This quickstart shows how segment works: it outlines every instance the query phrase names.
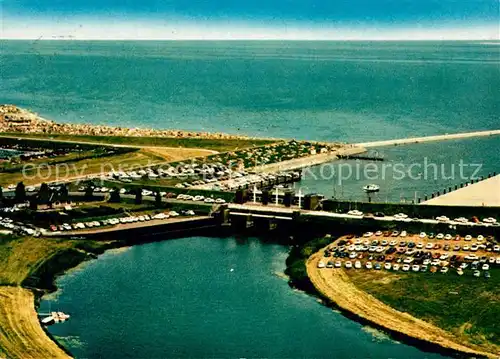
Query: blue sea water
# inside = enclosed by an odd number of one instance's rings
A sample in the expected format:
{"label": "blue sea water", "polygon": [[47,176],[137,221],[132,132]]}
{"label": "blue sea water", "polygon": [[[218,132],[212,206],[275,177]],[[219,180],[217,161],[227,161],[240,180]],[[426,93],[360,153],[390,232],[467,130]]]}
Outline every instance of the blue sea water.
{"label": "blue sea water", "polygon": [[[258,136],[351,142],[499,128],[500,46],[471,42],[147,42],[99,42],[1,41],[0,46],[1,78],[0,103],[15,103],[58,121],[191,130],[218,131]],[[285,281],[272,274],[283,270],[287,248],[253,240],[190,238],[135,247],[122,254],[108,254],[58,281],[63,291],[52,302],[54,307],[72,314],[71,320],[50,329],[79,358],[268,357],[367,358],[438,358],[414,348],[368,335],[359,325],[320,305],[313,298],[291,291]],[[495,137],[385,148],[379,150],[388,163],[422,163],[426,159],[448,170],[460,162],[482,165],[478,176],[500,170],[498,158],[500,139]],[[419,197],[461,182],[459,178],[450,180],[439,177],[419,180],[383,180],[379,200]],[[362,200],[361,186],[374,180],[364,178],[348,180],[337,186],[338,177],[313,179],[322,170],[318,166],[299,184],[309,190]],[[42,311],[47,309],[49,301],[43,301]]]}
{"label": "blue sea water", "polygon": [[47,117],[60,121],[98,123],[136,127],[175,128],[190,130],[222,131],[249,135],[352,142],[494,128],[500,124],[500,69],[499,46],[477,42],[323,42],[230,41],[214,42],[179,41],[170,42],[47,41],[1,41],[0,53],[2,84],[0,90],[0,101],[27,107]]}

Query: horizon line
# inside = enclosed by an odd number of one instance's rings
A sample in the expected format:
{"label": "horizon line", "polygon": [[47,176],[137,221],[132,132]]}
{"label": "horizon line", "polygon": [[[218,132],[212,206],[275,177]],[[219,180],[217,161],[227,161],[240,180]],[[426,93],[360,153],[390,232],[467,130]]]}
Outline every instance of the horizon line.
{"label": "horizon line", "polygon": [[308,41],[327,42],[332,41],[355,42],[367,41],[384,42],[393,42],[404,41],[413,42],[420,41],[425,42],[448,41],[458,42],[471,41],[491,42],[500,44],[500,38],[459,38],[461,39],[453,38],[375,38],[333,38],[329,39],[321,38],[239,38],[230,39],[232,38],[82,38],[67,36],[69,37],[47,37],[41,36],[39,37],[28,37],[24,38],[18,37],[0,37],[0,40],[15,41],[228,41],[226,42],[235,41]]}

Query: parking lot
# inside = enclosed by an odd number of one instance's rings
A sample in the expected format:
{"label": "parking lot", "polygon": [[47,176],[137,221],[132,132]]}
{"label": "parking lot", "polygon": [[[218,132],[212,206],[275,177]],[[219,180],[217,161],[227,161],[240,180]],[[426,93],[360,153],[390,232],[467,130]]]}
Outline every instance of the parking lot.
{"label": "parking lot", "polygon": [[500,267],[500,247],[493,237],[487,237],[480,235],[476,237],[469,235],[461,236],[450,233],[426,233],[410,234],[403,231],[383,232],[366,232],[362,237],[350,236],[343,237],[334,242],[325,249],[323,259],[318,264],[318,268],[341,268],[357,270],[379,270],[413,272],[452,273],[460,276],[465,274],[488,278],[491,276],[490,268]]}

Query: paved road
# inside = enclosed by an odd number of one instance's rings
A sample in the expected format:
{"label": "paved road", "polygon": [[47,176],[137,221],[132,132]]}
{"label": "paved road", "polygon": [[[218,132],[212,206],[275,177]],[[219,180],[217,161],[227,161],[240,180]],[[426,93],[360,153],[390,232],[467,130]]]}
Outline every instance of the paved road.
{"label": "paved road", "polygon": [[270,205],[266,206],[260,205],[248,205],[232,204],[232,203],[227,206],[234,211],[241,210],[247,210],[258,213],[259,212],[274,212],[277,216],[290,215],[295,211],[300,211],[300,216],[308,216],[332,218],[362,220],[370,220],[386,222],[416,223],[429,224],[445,224],[458,226],[483,227],[490,227],[490,224],[482,223],[475,223],[469,222],[465,223],[453,221],[447,221],[445,222],[434,219],[410,219],[410,218],[403,220],[397,218],[393,216],[377,217],[368,217],[351,215],[344,213],[339,213],[320,211],[299,210],[298,208],[289,208],[278,206],[274,206]]}

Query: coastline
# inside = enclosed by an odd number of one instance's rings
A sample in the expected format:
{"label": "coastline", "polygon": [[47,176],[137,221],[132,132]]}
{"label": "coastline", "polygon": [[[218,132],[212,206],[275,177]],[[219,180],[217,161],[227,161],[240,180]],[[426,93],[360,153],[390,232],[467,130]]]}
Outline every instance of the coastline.
{"label": "coastline", "polygon": [[82,248],[70,248],[61,253],[48,253],[31,273],[18,286],[5,284],[0,285],[0,313],[3,317],[8,319],[8,325],[2,333],[0,330],[0,344],[8,343],[12,346],[0,347],[0,357],[25,359],[54,358],[62,359],[73,358],[72,354],[60,343],[50,333],[40,322],[37,311],[41,298],[45,295],[56,292],[59,288],[54,284],[57,278],[66,274],[88,260],[94,259],[107,251],[128,246],[126,242],[115,241],[101,244],[103,246]]}
{"label": "coastline", "polygon": [[401,312],[385,304],[369,294],[357,288],[348,277],[342,268],[329,271],[318,269],[317,264],[322,257],[323,248],[309,257],[305,263],[308,277],[317,292],[320,296],[333,303],[344,312],[362,322],[368,323],[412,342],[441,349],[446,352],[468,357],[472,356],[485,358],[498,359],[499,355],[470,347],[455,341],[452,334],[427,322],[414,317],[407,313]]}

